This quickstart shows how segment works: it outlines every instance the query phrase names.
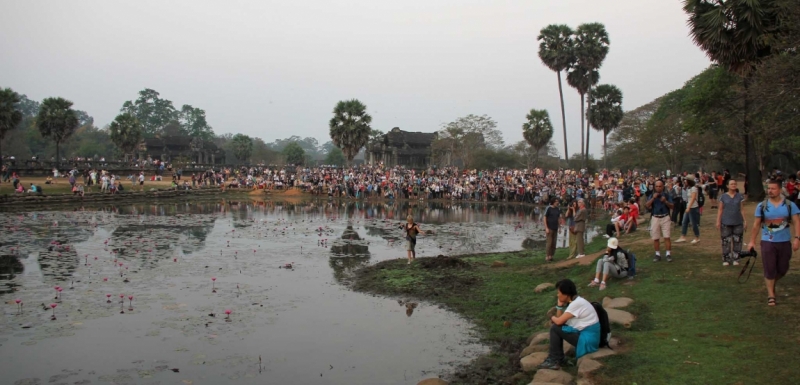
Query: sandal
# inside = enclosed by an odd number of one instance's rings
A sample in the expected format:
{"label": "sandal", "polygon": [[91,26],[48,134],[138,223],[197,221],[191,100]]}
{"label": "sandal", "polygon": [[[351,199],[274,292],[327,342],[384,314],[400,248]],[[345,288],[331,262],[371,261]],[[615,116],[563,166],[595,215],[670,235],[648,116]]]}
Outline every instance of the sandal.
{"label": "sandal", "polygon": [[599,290],[602,291],[606,289],[606,283],[601,283],[599,287]]}
{"label": "sandal", "polygon": [[597,287],[599,284],[599,282],[591,281],[589,285],[587,286],[590,287]]}
{"label": "sandal", "polygon": [[768,297],[768,306],[776,306],[777,302],[775,297]]}

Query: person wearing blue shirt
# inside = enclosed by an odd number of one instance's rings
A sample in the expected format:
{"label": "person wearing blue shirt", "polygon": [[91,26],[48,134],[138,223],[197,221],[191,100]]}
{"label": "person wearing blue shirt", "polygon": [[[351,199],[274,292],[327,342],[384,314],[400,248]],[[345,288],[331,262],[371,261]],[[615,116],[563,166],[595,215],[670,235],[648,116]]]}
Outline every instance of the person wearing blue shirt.
{"label": "person wearing blue shirt", "polygon": [[[777,304],[775,291],[777,282],[788,272],[792,252],[800,249],[800,211],[794,203],[783,198],[781,194],[781,182],[771,178],[768,182],[767,194],[769,198],[756,207],[753,228],[747,249],[751,250],[755,247],[756,234],[761,234],[761,252],[766,286],[768,294],[768,305],[773,307]],[[791,226],[795,231],[792,237]]]}
{"label": "person wearing blue shirt", "polygon": [[661,180],[657,180],[654,185],[655,190],[652,194],[650,198],[646,203],[646,207],[651,211],[650,234],[653,241],[655,253],[654,262],[661,261],[660,248],[660,238],[664,239],[666,254],[666,258],[668,262],[672,261],[671,254],[671,229],[672,225],[670,215],[670,210],[674,209],[673,201],[669,194],[664,192],[664,182]]}

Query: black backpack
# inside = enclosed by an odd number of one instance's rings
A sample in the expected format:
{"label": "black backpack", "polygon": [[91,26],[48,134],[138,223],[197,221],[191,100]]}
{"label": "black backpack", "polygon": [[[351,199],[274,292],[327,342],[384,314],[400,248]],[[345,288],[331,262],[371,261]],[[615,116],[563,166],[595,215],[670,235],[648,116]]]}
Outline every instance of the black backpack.
{"label": "black backpack", "polygon": [[592,302],[591,303],[595,310],[599,320],[601,331],[599,348],[608,347],[610,348],[609,344],[609,340],[611,335],[611,330],[608,315],[606,311],[599,302]]}
{"label": "black backpack", "polygon": [[703,207],[705,202],[704,194],[703,192],[703,188],[702,188],[698,186],[697,188],[698,192],[697,195],[697,199],[698,207]]}

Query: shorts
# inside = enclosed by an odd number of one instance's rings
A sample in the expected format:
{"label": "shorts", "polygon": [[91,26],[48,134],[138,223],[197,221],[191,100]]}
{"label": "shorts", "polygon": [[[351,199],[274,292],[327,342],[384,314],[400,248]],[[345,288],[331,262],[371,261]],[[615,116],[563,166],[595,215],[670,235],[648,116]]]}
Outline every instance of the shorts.
{"label": "shorts", "polygon": [[762,260],[765,278],[770,280],[779,279],[786,275],[789,269],[790,260],[792,256],[792,249],[791,242],[776,242],[762,241],[761,244]]}
{"label": "shorts", "polygon": [[709,188],[709,192],[708,194],[710,199],[714,200],[717,199],[718,191],[718,189],[716,188]]}
{"label": "shorts", "polygon": [[142,181],[140,181],[139,184],[141,186],[145,183]]}
{"label": "shorts", "polygon": [[657,217],[653,216],[651,220],[650,227],[650,235],[652,240],[658,240],[662,238],[669,239],[671,235],[672,222],[670,217],[671,216],[667,215],[663,217]]}

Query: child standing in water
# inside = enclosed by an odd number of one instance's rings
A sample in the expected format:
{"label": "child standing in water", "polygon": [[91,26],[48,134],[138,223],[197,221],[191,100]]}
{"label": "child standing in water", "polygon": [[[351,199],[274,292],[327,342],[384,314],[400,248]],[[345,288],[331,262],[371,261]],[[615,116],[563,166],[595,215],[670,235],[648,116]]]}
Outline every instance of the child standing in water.
{"label": "child standing in water", "polygon": [[410,265],[412,260],[415,259],[415,252],[416,240],[417,234],[425,234],[425,232],[420,229],[418,224],[414,223],[413,218],[410,214],[407,218],[407,223],[403,226],[406,234],[406,244],[408,263]]}

